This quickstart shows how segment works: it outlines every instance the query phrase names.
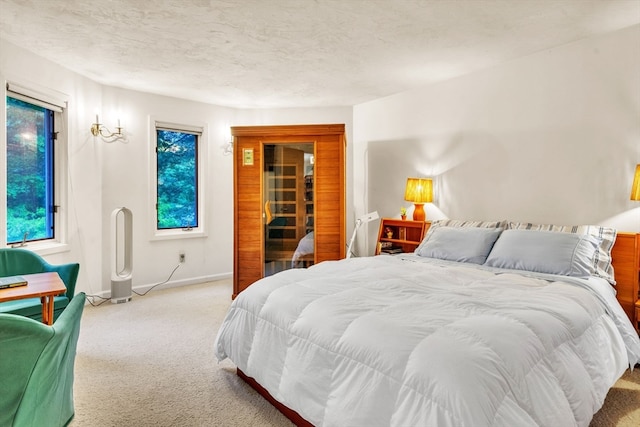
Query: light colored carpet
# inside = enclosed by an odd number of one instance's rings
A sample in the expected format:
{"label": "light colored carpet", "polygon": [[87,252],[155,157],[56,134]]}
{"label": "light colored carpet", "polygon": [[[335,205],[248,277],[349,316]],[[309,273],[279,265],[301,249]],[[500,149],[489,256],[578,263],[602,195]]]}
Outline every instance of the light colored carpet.
{"label": "light colored carpet", "polygon": [[134,296],[132,301],[122,304],[105,303],[98,307],[86,306],[83,316],[76,360],[74,392],[75,398],[75,416],[69,427],[112,427],[227,426],[293,426],[290,422],[237,376],[234,365],[227,360],[219,364],[213,353],[213,345],[216,333],[231,302],[232,286],[230,280],[220,281],[164,290],[153,290],[144,297]]}
{"label": "light colored carpet", "polygon": [[602,408],[599,412],[595,414],[589,427],[636,427],[640,426],[640,366],[637,364],[633,371],[627,370],[625,373],[609,392]]}
{"label": "light colored carpet", "polygon": [[[213,340],[231,301],[232,286],[230,280],[163,290],[155,290],[143,297],[135,296],[131,302],[116,305],[107,302],[98,307],[86,306],[83,316],[76,360],[75,381],[75,417],[69,427],[134,427],[275,426],[293,426],[290,422],[252,389],[235,375],[235,366],[228,361],[218,363],[213,354]],[[591,427],[628,427],[640,425],[640,368],[625,374],[610,392],[603,408],[594,418]]]}

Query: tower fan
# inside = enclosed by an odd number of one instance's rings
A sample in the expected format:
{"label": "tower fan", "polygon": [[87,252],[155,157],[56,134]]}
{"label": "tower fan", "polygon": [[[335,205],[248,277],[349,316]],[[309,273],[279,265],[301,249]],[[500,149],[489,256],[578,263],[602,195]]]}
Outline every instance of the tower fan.
{"label": "tower fan", "polygon": [[125,303],[131,300],[132,294],[132,212],[128,209],[124,207],[113,210],[111,216],[111,304]]}

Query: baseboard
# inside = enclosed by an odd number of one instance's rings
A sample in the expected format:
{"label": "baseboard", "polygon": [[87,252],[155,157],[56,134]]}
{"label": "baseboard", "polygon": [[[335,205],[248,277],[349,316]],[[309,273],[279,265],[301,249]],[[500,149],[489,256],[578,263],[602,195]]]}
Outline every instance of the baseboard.
{"label": "baseboard", "polygon": [[162,289],[173,288],[203,283],[207,282],[216,281],[232,278],[232,273],[221,273],[223,274],[210,275],[197,277],[193,278],[171,281],[161,285],[152,284],[146,285],[142,285],[134,286],[133,288],[136,292],[143,293],[156,285],[155,289]]}
{"label": "baseboard", "polygon": [[[157,284],[149,284],[133,286],[132,288],[135,292],[144,293],[155,286],[154,290],[161,289],[175,288],[180,287],[227,279],[231,279],[234,275],[230,272],[226,273],[202,276],[191,278],[172,281],[159,285]],[[97,293],[91,293],[91,295],[107,299],[111,298],[110,297],[111,292],[110,289]],[[89,296],[90,292],[84,291]]]}

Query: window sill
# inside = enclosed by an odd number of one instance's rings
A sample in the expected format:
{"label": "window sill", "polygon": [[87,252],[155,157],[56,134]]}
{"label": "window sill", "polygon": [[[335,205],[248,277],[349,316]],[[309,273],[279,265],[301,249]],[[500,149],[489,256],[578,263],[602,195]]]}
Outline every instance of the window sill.
{"label": "window sill", "polygon": [[179,239],[202,238],[207,237],[207,233],[203,230],[192,229],[192,231],[178,230],[156,231],[150,240],[155,241],[166,240]]}
{"label": "window sill", "polygon": [[[16,249],[25,249],[36,253],[41,256],[54,254],[68,252],[70,251],[69,245],[65,243],[53,242],[38,242],[34,243],[28,243],[24,246],[17,246]],[[12,248],[9,244],[6,248]]]}

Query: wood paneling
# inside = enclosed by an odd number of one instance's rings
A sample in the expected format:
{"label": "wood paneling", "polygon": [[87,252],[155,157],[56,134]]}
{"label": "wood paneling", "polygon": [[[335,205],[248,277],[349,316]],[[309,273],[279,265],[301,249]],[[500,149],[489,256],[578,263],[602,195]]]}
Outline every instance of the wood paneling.
{"label": "wood paneling", "polygon": [[612,261],[616,282],[616,296],[622,307],[631,320],[633,325],[637,328],[637,319],[635,313],[635,303],[638,299],[640,267],[640,234],[619,232],[617,236],[615,244],[612,250]]}
{"label": "wood paneling", "polygon": [[[241,139],[235,138],[234,143],[234,157],[235,161],[234,176],[234,227],[235,231],[234,236],[234,295],[251,284],[256,276],[262,275],[262,266],[264,258],[262,249],[263,245],[262,228],[263,221],[262,216],[262,175],[261,171],[262,153],[260,139],[255,137]],[[253,149],[253,165],[243,166],[243,149]],[[255,230],[255,232],[241,232],[241,230]]]}
{"label": "wood paneling", "polygon": [[[322,261],[344,258],[346,247],[346,211],[345,190],[346,186],[345,129],[343,124],[322,125],[246,126],[231,128],[234,141],[234,288],[233,297],[257,280],[263,277],[264,260],[263,205],[262,199],[263,189],[263,146],[267,144],[290,143],[314,143],[314,201],[315,215],[314,222],[315,264]],[[254,164],[250,166],[243,166],[243,151],[246,147],[254,150]]]}
{"label": "wood paneling", "polygon": [[327,260],[344,258],[346,248],[345,225],[345,202],[344,197],[345,181],[344,166],[345,162],[344,153],[344,135],[322,135],[316,140],[314,178],[315,223],[316,225],[314,235],[316,240],[315,263]]}

